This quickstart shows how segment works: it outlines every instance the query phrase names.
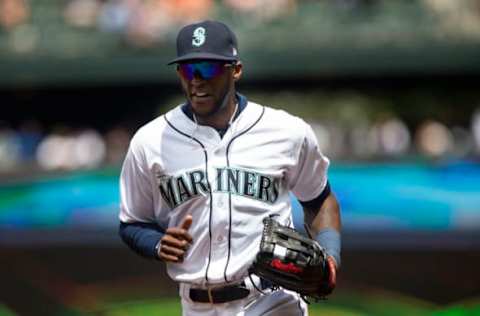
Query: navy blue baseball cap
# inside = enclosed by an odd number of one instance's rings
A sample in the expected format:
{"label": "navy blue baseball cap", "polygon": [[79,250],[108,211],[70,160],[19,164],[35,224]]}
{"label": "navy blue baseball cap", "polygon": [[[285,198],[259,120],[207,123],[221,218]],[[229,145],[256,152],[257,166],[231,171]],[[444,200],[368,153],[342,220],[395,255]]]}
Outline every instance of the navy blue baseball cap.
{"label": "navy blue baseball cap", "polygon": [[196,60],[205,60],[238,61],[238,49],[236,36],[226,24],[216,21],[205,21],[185,26],[181,29],[177,37],[177,58],[171,60],[168,64],[180,63],[185,61]]}

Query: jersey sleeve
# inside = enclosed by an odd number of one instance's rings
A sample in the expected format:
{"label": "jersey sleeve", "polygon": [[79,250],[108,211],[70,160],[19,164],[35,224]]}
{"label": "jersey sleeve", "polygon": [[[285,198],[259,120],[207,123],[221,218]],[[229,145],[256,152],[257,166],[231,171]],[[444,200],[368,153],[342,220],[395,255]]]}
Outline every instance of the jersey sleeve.
{"label": "jersey sleeve", "polygon": [[152,182],[149,170],[142,147],[138,143],[134,136],[131,142],[122,167],[120,178],[120,209],[119,218],[122,223],[143,222],[155,222],[154,210],[152,186]]}
{"label": "jersey sleeve", "polygon": [[305,131],[301,140],[297,153],[297,163],[289,172],[288,176],[290,189],[295,196],[301,201],[309,201],[319,196],[322,192],[327,184],[327,172],[329,164],[329,159],[321,153],[315,134],[309,125],[302,121]]}

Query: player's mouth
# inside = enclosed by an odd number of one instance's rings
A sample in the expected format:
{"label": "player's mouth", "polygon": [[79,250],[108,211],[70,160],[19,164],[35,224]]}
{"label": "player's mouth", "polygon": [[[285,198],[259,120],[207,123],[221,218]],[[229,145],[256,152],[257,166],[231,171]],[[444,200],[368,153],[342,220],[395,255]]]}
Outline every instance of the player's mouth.
{"label": "player's mouth", "polygon": [[211,97],[208,93],[204,92],[195,92],[191,94],[191,99],[194,101],[204,101]]}

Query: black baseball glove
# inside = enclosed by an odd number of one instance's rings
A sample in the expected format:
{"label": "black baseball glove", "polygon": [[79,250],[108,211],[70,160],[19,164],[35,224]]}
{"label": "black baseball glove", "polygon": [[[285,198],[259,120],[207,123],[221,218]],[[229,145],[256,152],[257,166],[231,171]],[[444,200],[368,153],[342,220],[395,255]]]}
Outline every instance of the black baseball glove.
{"label": "black baseball glove", "polygon": [[324,249],[314,240],[304,236],[294,229],[280,224],[271,217],[267,217],[263,219],[264,228],[259,251],[254,261],[249,270],[249,272],[268,280],[276,286],[297,292],[305,298],[310,297],[316,299],[322,299],[333,290],[331,282],[332,278],[329,275],[331,266]]}

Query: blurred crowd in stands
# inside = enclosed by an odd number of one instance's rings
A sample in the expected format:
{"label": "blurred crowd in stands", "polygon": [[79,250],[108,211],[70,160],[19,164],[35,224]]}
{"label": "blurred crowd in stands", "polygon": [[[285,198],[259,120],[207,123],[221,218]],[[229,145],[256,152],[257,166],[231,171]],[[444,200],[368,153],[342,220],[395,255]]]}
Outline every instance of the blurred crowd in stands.
{"label": "blurred crowd in stands", "polygon": [[[20,47],[19,51],[33,49],[33,44],[29,46],[24,43],[33,43],[41,31],[51,31],[53,26],[37,25],[43,19],[49,19],[52,25],[58,28],[72,27],[76,29],[93,30],[102,33],[118,34],[127,43],[132,46],[145,47],[171,40],[173,35],[181,25],[208,18],[224,18],[235,21],[240,19],[246,24],[268,22],[295,15],[299,7],[306,3],[320,3],[346,11],[360,11],[379,12],[378,7],[388,8],[388,0],[341,0],[329,1],[299,0],[108,0],[68,0],[62,1],[54,0],[44,1],[22,0],[0,0],[0,28],[18,35],[25,47]],[[480,0],[455,1],[443,0],[418,0],[412,2],[420,11],[425,10],[439,19],[438,32],[447,34],[453,31],[467,34],[477,38],[480,34]]]}
{"label": "blurred crowd in stands", "polygon": [[43,170],[48,171],[61,170],[65,171],[97,168],[111,165],[118,166],[123,160],[132,134],[128,129],[121,127],[115,127],[102,134],[97,130],[90,128],[75,129],[63,126],[56,127],[46,133],[41,125],[33,119],[22,123],[18,128],[14,129],[4,122],[0,122],[0,174],[23,173],[29,173]]}
{"label": "blurred crowd in stands", "polygon": [[[370,124],[352,126],[347,128],[334,123],[326,124],[318,122],[310,122],[317,136],[321,148],[329,157],[339,161],[344,160],[348,161],[389,160],[393,159],[416,158],[436,160],[445,159],[480,158],[480,108],[473,114],[470,128],[458,127],[450,128],[438,121],[426,120],[413,130],[409,129],[404,121],[394,117]],[[0,123],[0,174],[27,173],[38,171],[60,171],[85,170],[108,166],[118,167],[122,162],[133,132],[123,127],[114,127],[103,134],[92,128],[77,129],[62,127],[56,127],[46,134],[37,121],[26,121],[14,130],[5,123]]]}
{"label": "blurred crowd in stands", "polygon": [[146,46],[167,40],[170,34],[177,31],[179,27],[185,24],[213,17],[218,8],[224,9],[233,15],[248,16],[258,20],[270,20],[294,12],[296,0],[225,0],[221,1],[207,0],[80,0],[54,1],[42,4],[31,0],[0,0],[0,28],[9,31],[13,31],[17,28],[32,23],[33,11],[53,7],[58,9],[64,24],[77,29],[90,29],[102,32],[121,34],[126,42],[134,46]]}
{"label": "blurred crowd in stands", "polygon": [[449,127],[441,122],[431,119],[426,120],[422,122],[412,130],[405,122],[397,117],[390,117],[368,124],[359,124],[346,128],[339,126],[334,123],[326,124],[315,122],[310,122],[316,134],[320,147],[328,156],[338,160],[346,160],[350,161],[361,160],[382,160],[416,158],[432,160],[451,159],[478,159],[480,155],[480,108],[472,117],[470,127],[455,126]]}
{"label": "blurred crowd in stands", "polygon": [[[386,0],[335,0],[329,1],[307,0],[43,0],[0,0],[0,38],[0,53],[10,50],[16,53],[34,52],[40,41],[46,41],[45,47],[51,48],[55,43],[65,41],[75,42],[78,47],[83,47],[83,42],[69,33],[61,36],[52,31],[71,29],[78,31],[90,39],[92,34],[107,34],[118,38],[132,47],[146,47],[167,41],[173,42],[178,28],[184,24],[208,18],[227,17],[230,22],[242,25],[276,21],[295,15],[306,4],[318,4],[335,6],[347,11],[362,8],[375,8],[369,12],[377,12],[376,6],[398,5],[402,3],[414,3],[437,17],[440,24],[435,32],[448,35],[454,30],[470,37],[480,38],[480,0],[451,1],[445,0],[390,1]],[[316,121],[311,122],[324,152],[333,159],[381,159],[402,158],[410,155],[435,159],[447,157],[480,157],[480,109],[472,115],[469,126],[448,126],[439,121],[427,120],[413,127],[403,120],[394,116],[371,122],[359,120],[353,125]],[[119,165],[123,159],[133,132],[125,127],[116,127],[104,132],[90,128],[46,127],[35,121],[27,121],[16,127],[0,120],[0,174],[29,170],[71,170],[95,168],[107,165]],[[314,10],[314,19],[305,24],[316,33],[320,14]],[[404,36],[399,25],[404,19],[394,19],[393,33]],[[330,14],[342,24],[346,24],[349,19],[342,19],[342,15]],[[337,28],[332,28],[331,42],[336,42]],[[383,19],[366,16],[365,20],[372,23]],[[65,54],[67,46],[60,45],[58,50]],[[292,50],[288,42],[280,44]],[[300,19],[294,19],[295,23],[286,26],[295,26]],[[369,37],[374,38],[378,36],[368,33]],[[42,24],[42,19],[49,23]]]}

